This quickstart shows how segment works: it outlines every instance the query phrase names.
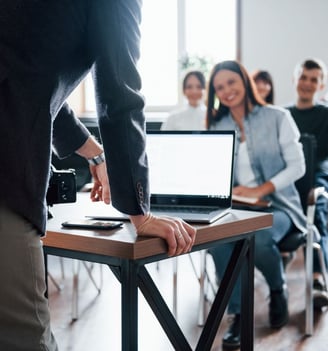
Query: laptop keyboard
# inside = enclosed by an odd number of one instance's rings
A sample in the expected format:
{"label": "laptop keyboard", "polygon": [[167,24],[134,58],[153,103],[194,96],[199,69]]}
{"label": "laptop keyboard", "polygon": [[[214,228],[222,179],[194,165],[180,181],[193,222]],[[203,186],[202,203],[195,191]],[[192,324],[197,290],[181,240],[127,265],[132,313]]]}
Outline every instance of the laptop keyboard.
{"label": "laptop keyboard", "polygon": [[190,213],[194,213],[207,214],[212,212],[218,209],[219,208],[208,207],[182,206],[174,206],[156,205],[152,205],[151,208],[153,210],[167,212],[175,212]]}

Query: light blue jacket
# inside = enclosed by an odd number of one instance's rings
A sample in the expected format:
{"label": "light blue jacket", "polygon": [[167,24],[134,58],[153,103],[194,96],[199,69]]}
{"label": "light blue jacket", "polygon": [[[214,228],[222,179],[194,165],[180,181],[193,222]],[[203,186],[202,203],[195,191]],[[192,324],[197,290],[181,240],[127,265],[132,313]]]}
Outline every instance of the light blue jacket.
{"label": "light blue jacket", "polygon": [[[276,191],[265,198],[271,201],[273,207],[284,211],[289,215],[296,227],[302,231],[306,231],[306,219],[301,206],[299,195],[294,184],[296,180],[302,177],[305,172],[305,163],[302,145],[299,141],[300,135],[299,131],[288,110],[280,107],[271,106],[255,106],[253,110],[244,120],[244,129],[246,137],[248,152],[252,169],[254,173],[257,184],[262,184],[267,181],[271,181],[274,184]],[[240,130],[232,117],[229,113],[219,121],[212,125],[211,129],[218,130],[236,130],[237,134],[236,143],[236,159],[238,156]],[[238,185],[235,180],[234,185]]]}

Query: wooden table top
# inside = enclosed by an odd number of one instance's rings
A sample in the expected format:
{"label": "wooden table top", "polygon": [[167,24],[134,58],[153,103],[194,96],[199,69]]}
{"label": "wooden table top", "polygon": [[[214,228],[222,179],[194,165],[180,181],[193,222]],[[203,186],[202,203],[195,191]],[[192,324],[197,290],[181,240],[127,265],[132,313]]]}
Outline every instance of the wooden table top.
{"label": "wooden table top", "polygon": [[[166,253],[167,249],[165,241],[161,238],[143,237],[137,237],[133,226],[129,221],[125,221],[123,227],[112,230],[96,230],[74,229],[64,229],[61,225],[62,222],[74,219],[84,219],[85,215],[105,214],[110,207],[101,202],[95,203],[91,202],[88,193],[78,194],[77,203],[55,205],[50,209],[53,215],[52,219],[48,220],[47,231],[47,235],[43,239],[44,246],[65,249],[129,259],[139,259]],[[229,238],[241,238],[249,233],[272,225],[272,214],[251,211],[231,210],[228,214],[210,225],[195,225],[197,232],[195,246]]]}

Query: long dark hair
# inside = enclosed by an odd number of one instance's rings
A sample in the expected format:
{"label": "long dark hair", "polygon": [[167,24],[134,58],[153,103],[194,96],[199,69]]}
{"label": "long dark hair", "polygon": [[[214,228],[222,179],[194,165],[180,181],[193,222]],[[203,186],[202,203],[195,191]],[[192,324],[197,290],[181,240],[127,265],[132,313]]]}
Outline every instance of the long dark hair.
{"label": "long dark hair", "polygon": [[219,102],[219,106],[218,109],[215,109],[215,102],[217,98],[215,92],[214,88],[213,83],[214,78],[217,73],[222,70],[228,70],[237,73],[241,78],[245,88],[246,93],[245,102],[245,114],[247,115],[249,112],[249,104],[250,102],[253,106],[258,105],[264,105],[264,102],[257,92],[254,81],[250,77],[243,65],[236,61],[229,60],[227,61],[223,61],[215,65],[212,70],[210,77],[208,86],[207,109],[207,126],[208,128],[215,122],[220,120],[221,118],[229,113],[229,109],[230,108]]}
{"label": "long dark hair", "polygon": [[267,103],[272,104],[274,103],[274,88],[273,79],[271,75],[268,71],[262,70],[257,70],[252,76],[252,77],[256,83],[259,80],[261,80],[266,83],[270,85],[271,89],[268,95],[265,99],[265,100]]}

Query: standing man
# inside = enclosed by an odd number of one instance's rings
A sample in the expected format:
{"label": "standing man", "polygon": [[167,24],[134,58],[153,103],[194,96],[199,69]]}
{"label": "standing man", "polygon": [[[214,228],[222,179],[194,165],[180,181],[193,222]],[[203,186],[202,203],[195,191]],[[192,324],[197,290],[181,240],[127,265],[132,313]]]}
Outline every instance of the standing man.
{"label": "standing man", "polygon": [[[327,77],[327,69],[325,65],[322,61],[314,59],[309,59],[295,67],[294,79],[297,95],[296,104],[288,107],[301,133],[307,133],[315,136],[317,144],[317,165],[315,175],[316,186],[323,186],[328,192],[328,107],[316,101],[316,97],[319,92],[323,90]],[[327,218],[328,214],[327,199],[321,195],[318,200],[316,205],[315,224],[320,232],[321,238],[320,243],[323,251],[326,267],[328,267],[328,239]],[[314,255],[314,262],[313,285],[314,291],[313,299],[315,308],[320,308],[324,306],[328,306],[328,297],[317,255]]]}
{"label": "standing man", "polygon": [[[95,181],[91,196],[93,200],[111,201],[118,210],[128,214],[138,234],[162,237],[168,243],[168,255],[174,255],[190,251],[195,237],[195,229],[179,219],[153,217],[149,211],[149,191],[147,158],[145,152],[145,121],[143,113],[144,101],[139,92],[142,83],[135,66],[139,56],[139,25],[141,18],[141,0],[0,0],[0,182],[1,186],[0,211],[0,349],[13,351],[40,350],[55,351],[57,346],[50,329],[48,303],[44,296],[45,288],[43,259],[40,237],[45,234],[46,226],[45,196],[48,184],[52,143],[60,158],[76,152],[89,160],[91,171]],[[97,143],[64,103],[66,99],[89,71],[93,72],[98,119],[103,145]]]}

